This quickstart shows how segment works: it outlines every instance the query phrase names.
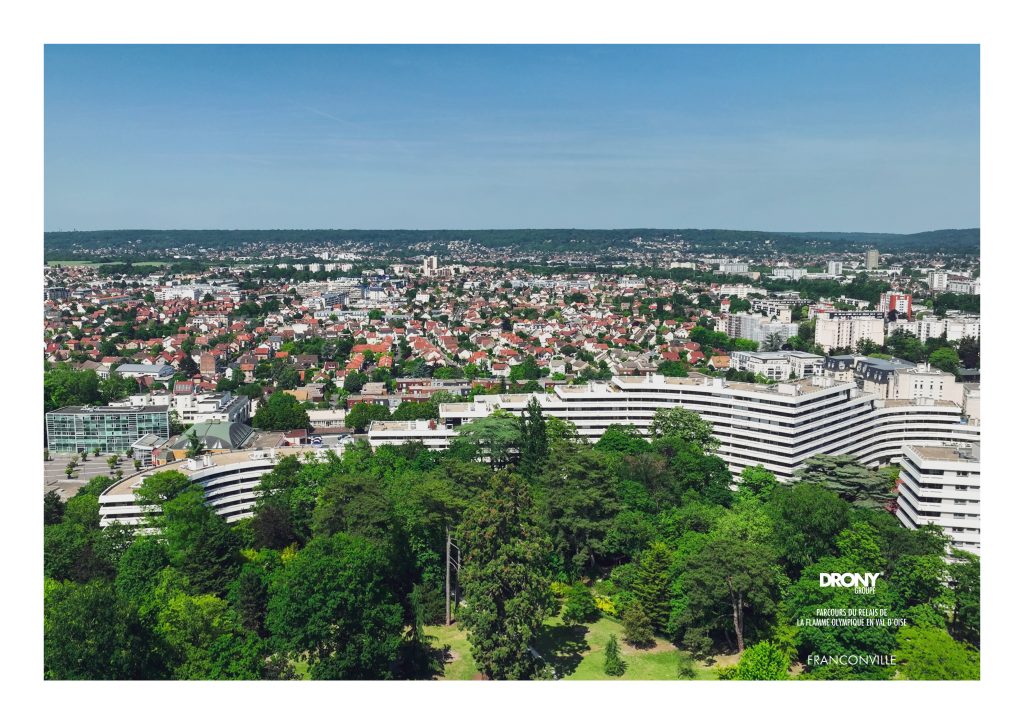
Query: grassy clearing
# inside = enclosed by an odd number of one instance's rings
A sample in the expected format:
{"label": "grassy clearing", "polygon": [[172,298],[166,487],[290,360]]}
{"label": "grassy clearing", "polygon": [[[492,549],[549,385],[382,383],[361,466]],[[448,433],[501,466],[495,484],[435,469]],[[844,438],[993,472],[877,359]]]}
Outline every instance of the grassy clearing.
{"label": "grassy clearing", "polygon": [[440,625],[423,626],[425,635],[432,637],[431,645],[440,649],[446,645],[450,647],[450,655],[445,665],[444,680],[473,680],[477,672],[470,649],[470,645],[465,631],[454,625],[447,627]]}
{"label": "grassy clearing", "polygon": [[[622,641],[622,624],[612,619],[604,617],[595,622],[576,626],[565,625],[560,618],[551,618],[544,622],[544,630],[536,643],[538,651],[553,668],[560,679],[581,680],[606,680],[616,678],[607,676],[603,671],[605,646],[611,634],[618,636],[622,655],[628,666],[622,680],[679,680],[677,669],[680,653],[671,643],[663,639],[656,639],[656,645],[646,650],[635,649]],[[447,628],[443,626],[425,626],[425,633],[436,638],[432,643],[435,647],[449,646],[453,656],[446,665],[443,678],[447,680],[472,680],[476,673],[466,633],[454,626]],[[716,680],[716,666],[706,666],[699,662],[694,664],[698,680]]]}

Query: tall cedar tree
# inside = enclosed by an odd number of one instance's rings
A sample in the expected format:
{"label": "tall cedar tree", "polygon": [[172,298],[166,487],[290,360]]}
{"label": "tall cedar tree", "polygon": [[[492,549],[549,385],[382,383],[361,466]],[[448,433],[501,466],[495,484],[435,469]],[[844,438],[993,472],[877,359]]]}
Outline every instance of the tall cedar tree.
{"label": "tall cedar tree", "polygon": [[652,625],[659,631],[666,631],[670,612],[670,579],[671,551],[665,543],[658,542],[641,555],[635,579],[633,583],[633,591]]}
{"label": "tall cedar tree", "polygon": [[522,475],[531,480],[539,473],[547,456],[548,448],[546,425],[540,405],[535,398],[531,398],[525,411],[520,415],[519,426],[520,438],[519,443],[520,457],[518,469]]}
{"label": "tall cedar tree", "polygon": [[504,471],[494,474],[490,486],[467,511],[457,534],[463,557],[459,584],[465,601],[465,609],[460,609],[460,627],[467,629],[474,659],[480,671],[491,679],[528,679],[539,675],[542,664],[529,650],[549,609],[549,586],[543,572],[549,544],[542,532],[533,522],[532,502],[527,484],[520,476]]}
{"label": "tall cedar tree", "polygon": [[546,467],[539,479],[541,490],[540,510],[542,523],[551,539],[554,551],[559,557],[562,570],[572,575],[578,575],[585,569],[596,565],[598,555],[602,552],[614,518],[621,508],[616,492],[614,479],[607,469],[602,455],[582,445],[559,441],[553,448]]}

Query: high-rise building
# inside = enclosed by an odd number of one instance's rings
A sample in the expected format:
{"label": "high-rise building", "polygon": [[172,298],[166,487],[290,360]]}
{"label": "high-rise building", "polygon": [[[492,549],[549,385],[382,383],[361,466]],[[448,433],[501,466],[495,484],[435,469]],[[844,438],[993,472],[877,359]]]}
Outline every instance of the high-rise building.
{"label": "high-rise building", "polygon": [[438,268],[438,260],[437,256],[429,256],[423,259],[422,272],[424,276],[432,276],[436,275]]}
{"label": "high-rise building", "polygon": [[843,276],[843,261],[829,261],[827,265],[827,271],[828,275],[833,276]]}
{"label": "high-rise building", "polygon": [[827,311],[816,314],[815,329],[815,342],[820,345],[826,353],[837,348],[854,348],[861,339],[867,339],[879,345],[884,345],[885,313],[878,311]]}
{"label": "high-rise building", "polygon": [[719,331],[723,331],[731,338],[740,338],[747,339],[757,342],[763,347],[765,343],[775,339],[784,342],[797,334],[799,325],[795,323],[785,323],[772,320],[768,317],[757,314],[738,313],[740,314],[728,314],[718,323]]}
{"label": "high-rise building", "polygon": [[868,270],[873,270],[878,268],[879,264],[879,251],[876,249],[870,249],[866,252],[865,263],[865,268]]}
{"label": "high-rise building", "polygon": [[896,515],[905,527],[915,529],[930,524],[940,527],[951,539],[952,547],[980,554],[980,444],[930,446],[908,445],[903,450],[899,480]]}
{"label": "high-rise building", "polygon": [[881,294],[878,306],[878,310],[887,314],[894,311],[900,316],[909,319],[913,319],[912,308],[912,295],[892,291],[888,291]]}
{"label": "high-rise building", "polygon": [[941,292],[946,290],[948,278],[947,272],[942,270],[932,270],[928,272],[927,278],[927,282],[931,291]]}

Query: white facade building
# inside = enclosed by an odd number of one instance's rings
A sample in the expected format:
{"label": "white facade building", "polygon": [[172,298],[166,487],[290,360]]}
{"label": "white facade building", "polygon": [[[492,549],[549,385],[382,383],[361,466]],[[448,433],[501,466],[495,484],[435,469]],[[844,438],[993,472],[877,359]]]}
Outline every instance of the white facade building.
{"label": "white facade building", "polygon": [[220,393],[174,394],[166,393],[148,393],[133,395],[124,400],[110,404],[115,407],[127,407],[157,405],[166,405],[171,412],[176,412],[180,420],[187,425],[210,422],[238,422],[247,423],[250,418],[249,398],[245,396],[235,396],[228,392]]}
{"label": "white facade building", "polygon": [[939,270],[932,270],[928,272],[927,281],[930,289],[935,292],[943,292],[947,290],[948,276],[947,271]]}
{"label": "white facade building", "polygon": [[827,274],[831,276],[837,277],[841,277],[843,274],[843,261],[829,261],[827,264]]}
{"label": "white facade building", "polygon": [[834,311],[817,314],[815,325],[815,343],[819,344],[826,353],[836,348],[855,347],[859,340],[867,339],[879,345],[884,345],[885,325],[883,312],[861,311],[854,312]]}
{"label": "white facade building", "polygon": [[503,409],[517,416],[536,398],[546,415],[573,422],[580,436],[595,443],[611,424],[632,425],[646,438],[656,410],[680,407],[696,412],[711,424],[721,444],[718,453],[736,475],[746,467],[760,464],[787,480],[806,459],[816,454],[849,454],[866,464],[885,464],[898,457],[905,444],[934,445],[951,440],[977,442],[979,430],[964,423],[959,405],[937,400],[883,400],[863,392],[853,383],[840,383],[821,377],[768,385],[735,382],[695,375],[681,379],[654,374],[634,377],[618,376],[606,383],[556,387],[549,393],[478,396],[474,403],[441,404],[438,422],[372,423],[367,436],[372,447],[418,439],[431,448],[446,447],[464,422]]}
{"label": "white facade building", "polygon": [[950,278],[947,283],[947,291],[959,294],[980,295],[981,291],[981,284],[980,279],[954,279]]}
{"label": "white facade building", "polygon": [[921,399],[944,400],[962,405],[964,392],[962,383],[957,382],[954,375],[932,367],[926,363],[922,363],[911,369],[900,369],[894,372],[891,399]]}
{"label": "white facade building", "polygon": [[939,526],[952,540],[951,546],[980,555],[980,444],[966,445],[937,445],[931,446],[909,445],[903,451],[899,481],[896,515],[904,526],[914,529],[930,524]]}
{"label": "white facade building", "polygon": [[929,315],[915,320],[898,320],[890,324],[889,328],[890,334],[897,329],[906,331],[914,335],[923,342],[930,338],[937,338],[945,334],[948,341],[955,342],[969,336],[980,340],[980,315],[954,315],[941,318],[933,315]]}
{"label": "white facade building", "polygon": [[797,334],[799,325],[795,323],[788,323],[773,321],[768,317],[757,314],[739,313],[741,314],[728,314],[718,320],[717,328],[732,338],[740,338],[752,340],[763,346],[772,335],[777,335],[784,341]]}
{"label": "white facade building", "polygon": [[[135,492],[151,474],[172,470],[180,472],[202,488],[207,504],[230,523],[251,516],[256,497],[255,489],[265,474],[271,471],[283,456],[312,454],[319,458],[328,455],[328,449],[297,446],[289,448],[271,448],[207,455],[194,459],[188,459],[148,469],[122,479],[104,491],[99,497],[101,527],[106,527],[115,522],[130,526],[138,526],[144,523],[147,511],[136,502]],[[343,453],[344,446],[329,450],[337,454]]]}
{"label": "white facade building", "polygon": [[772,277],[784,279],[797,280],[804,278],[807,274],[806,268],[777,267],[773,268]]}
{"label": "white facade building", "polygon": [[760,374],[769,379],[776,381],[817,376],[821,375],[825,357],[806,352],[785,350],[755,352],[735,351],[730,354],[731,365],[734,369]]}

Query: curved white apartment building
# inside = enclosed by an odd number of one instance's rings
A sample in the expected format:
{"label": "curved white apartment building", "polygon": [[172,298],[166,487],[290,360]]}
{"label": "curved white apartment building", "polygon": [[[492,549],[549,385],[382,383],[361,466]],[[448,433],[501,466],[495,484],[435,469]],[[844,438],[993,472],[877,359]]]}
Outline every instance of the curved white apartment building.
{"label": "curved white apartment building", "polygon": [[680,406],[698,413],[712,425],[721,445],[718,452],[735,475],[746,467],[760,464],[784,478],[790,478],[805,459],[817,454],[848,454],[871,466],[900,458],[903,445],[933,445],[951,441],[977,442],[980,428],[965,424],[959,405],[941,400],[883,400],[861,391],[855,384],[819,377],[768,385],[734,382],[701,376],[682,378],[648,375],[633,377],[613,377],[611,381],[580,386],[558,386],[551,392],[514,395],[482,395],[471,403],[441,404],[439,421],[372,422],[368,436],[372,447],[418,440],[434,450],[446,447],[462,423],[486,416],[499,408],[517,415],[536,397],[546,415],[572,421],[581,436],[595,443],[611,424],[634,425],[642,435],[649,436],[649,427],[656,410]]}
{"label": "curved white apartment building", "polygon": [[270,472],[283,456],[308,453],[311,448],[293,447],[249,450],[210,455],[151,468],[118,481],[100,495],[100,526],[105,527],[115,522],[133,526],[142,525],[145,512],[135,499],[135,492],[145,479],[151,475],[171,470],[181,472],[203,489],[206,502],[230,523],[249,516],[256,498],[254,490],[264,474]]}

